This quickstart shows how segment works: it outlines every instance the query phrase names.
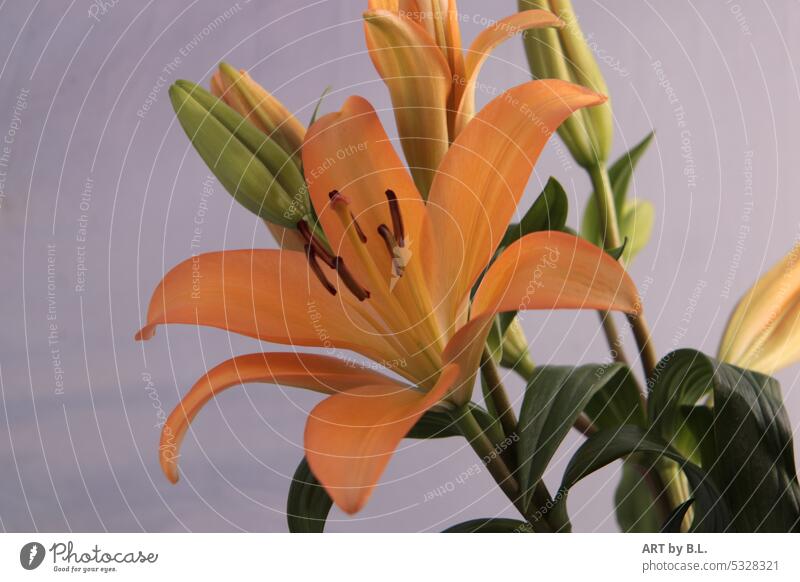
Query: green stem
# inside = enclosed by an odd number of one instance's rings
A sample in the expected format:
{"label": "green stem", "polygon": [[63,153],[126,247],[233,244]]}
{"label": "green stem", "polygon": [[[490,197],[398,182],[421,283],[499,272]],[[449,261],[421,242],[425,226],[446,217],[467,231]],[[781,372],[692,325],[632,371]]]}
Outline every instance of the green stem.
{"label": "green stem", "polygon": [[[587,169],[593,185],[603,238],[604,249],[618,248],[622,244],[615,202],[606,166],[601,161]],[[648,325],[643,313],[627,316],[638,348],[645,379],[649,378],[657,366],[657,356]],[[647,471],[645,477],[655,494],[662,511],[668,514],[670,507],[683,497],[679,480],[673,478],[661,466],[653,470]],[[611,346],[616,339],[616,335],[612,334],[613,326],[608,326],[611,317],[603,318],[603,328]],[[647,412],[647,394],[640,388],[640,400],[643,410]]]}
{"label": "green stem", "polygon": [[488,349],[489,348],[485,348],[481,356],[481,371],[483,378],[487,385],[487,392],[498,415],[504,432],[506,436],[511,436],[516,433],[518,426],[516,416],[507,394],[503,385],[496,365]]}
{"label": "green stem", "polygon": [[[614,249],[622,245],[616,208],[607,170],[604,163],[599,162],[593,166],[587,168],[594,188],[596,202],[600,219],[604,249]],[[649,377],[657,364],[657,357],[651,338],[649,327],[642,313],[635,315],[629,315],[628,319],[638,346],[645,377]]]}
{"label": "green stem", "polygon": [[489,472],[503,492],[519,511],[531,524],[535,531],[543,533],[551,532],[552,529],[546,521],[538,520],[530,520],[526,511],[518,482],[511,473],[495,446],[484,433],[479,424],[468,408],[464,407],[453,411],[453,419],[463,435],[481,459]]}

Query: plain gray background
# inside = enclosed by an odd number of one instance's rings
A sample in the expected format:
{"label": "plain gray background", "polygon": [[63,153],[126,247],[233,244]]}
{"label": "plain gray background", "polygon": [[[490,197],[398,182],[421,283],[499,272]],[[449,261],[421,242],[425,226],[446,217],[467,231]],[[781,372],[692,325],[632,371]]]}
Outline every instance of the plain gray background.
{"label": "plain gray background", "polygon": [[[258,343],[218,331],[185,327],[163,328],[145,345],[133,341],[152,290],[167,269],[189,255],[195,216],[203,219],[199,251],[274,245],[262,225],[215,184],[204,208],[203,191],[208,172],[175,122],[165,87],[179,77],[205,82],[220,59],[247,69],[305,122],[325,85],[334,87],[322,109],[334,111],[348,94],[359,93],[384,109],[389,99],[365,52],[360,16],[366,1],[105,2],[0,2],[0,138],[8,148],[0,180],[0,263],[2,274],[0,309],[0,528],[7,530],[283,531],[288,480],[301,456],[304,415],[318,400],[316,396],[259,384],[229,391],[200,414],[183,450],[181,483],[171,487],[157,465],[159,403],[167,414],[203,370],[236,354],[258,350]],[[654,201],[658,217],[651,244],[632,265],[661,355],[680,345],[715,352],[728,313],[757,275],[788,251],[800,232],[800,131],[798,70],[800,7],[795,1],[575,1],[584,28],[602,57],[616,118],[615,157],[655,128],[658,136],[635,176],[634,195]],[[436,531],[468,518],[515,514],[485,472],[457,483],[459,474],[478,460],[461,440],[432,442],[405,441],[366,509],[353,519],[333,511],[328,530]],[[537,363],[605,362],[605,344],[593,313],[527,313],[524,323]],[[618,468],[615,464],[579,484],[569,498],[577,531],[614,531],[612,499]],[[530,183],[524,209],[551,173],[569,188],[574,226],[588,194],[588,181],[577,167],[563,167],[551,143]],[[512,39],[493,54],[480,79],[488,86],[510,87],[529,78],[519,39]],[[464,40],[473,39],[481,24],[514,11],[515,1],[461,1]],[[791,418],[800,427],[796,366],[780,374]],[[579,437],[573,433],[559,452],[546,480],[555,486]],[[426,493],[439,487],[453,491],[426,502]],[[521,383],[508,380],[518,404]],[[394,133],[393,119],[384,112],[384,123]],[[54,363],[63,369],[59,391]]]}

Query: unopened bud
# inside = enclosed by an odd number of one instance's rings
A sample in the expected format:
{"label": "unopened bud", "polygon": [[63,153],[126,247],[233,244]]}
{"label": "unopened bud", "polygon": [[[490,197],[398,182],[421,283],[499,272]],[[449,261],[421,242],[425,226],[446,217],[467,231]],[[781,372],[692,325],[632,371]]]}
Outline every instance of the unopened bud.
{"label": "unopened bud", "polygon": [[299,220],[307,216],[310,210],[307,187],[301,172],[288,153],[277,143],[247,121],[240,114],[196,84],[181,80],[170,86],[170,97],[180,123],[200,156],[232,196],[247,209],[268,221],[285,227],[294,228]]}
{"label": "unopened bud", "polygon": [[[561,28],[545,28],[528,30],[523,35],[525,48],[532,74],[538,78],[557,78],[584,86],[598,93],[607,94],[607,86],[577,20],[570,0],[518,0],[519,10],[541,9],[551,11],[566,24]],[[558,132],[574,159],[583,167],[589,167],[606,161],[611,149],[613,133],[613,119],[610,105],[608,101],[600,105],[577,111],[559,127]]]}

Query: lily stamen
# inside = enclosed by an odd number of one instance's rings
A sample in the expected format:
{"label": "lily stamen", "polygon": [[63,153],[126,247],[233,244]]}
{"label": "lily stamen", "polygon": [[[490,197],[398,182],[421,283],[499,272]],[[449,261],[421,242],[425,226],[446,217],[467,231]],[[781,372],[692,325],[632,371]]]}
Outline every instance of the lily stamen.
{"label": "lily stamen", "polygon": [[387,189],[385,193],[388,200],[395,238],[397,242],[397,246],[401,247],[405,247],[405,237],[403,221],[397,197],[393,190]]}
{"label": "lily stamen", "polygon": [[392,261],[392,278],[390,282],[390,290],[394,290],[393,289],[400,277],[402,277],[410,257],[410,253],[400,245],[394,235],[385,224],[381,224],[377,229],[379,234],[384,241]]}
{"label": "lily stamen", "polygon": [[309,265],[311,269],[329,293],[334,296],[337,294],[337,290],[327,278],[316,260],[318,256],[313,246],[307,243],[304,247],[308,260]]}
{"label": "lily stamen", "polygon": [[301,235],[305,240],[307,244],[311,246],[315,253],[315,256],[323,260],[328,267],[335,268],[335,262],[336,258],[325,248],[313,234],[309,226],[305,220],[300,220],[297,224],[297,228]]}
{"label": "lily stamen", "polygon": [[337,257],[335,263],[335,267],[338,274],[344,284],[359,301],[363,301],[370,297],[370,292],[356,281],[353,275],[345,265],[344,261],[341,257]]}

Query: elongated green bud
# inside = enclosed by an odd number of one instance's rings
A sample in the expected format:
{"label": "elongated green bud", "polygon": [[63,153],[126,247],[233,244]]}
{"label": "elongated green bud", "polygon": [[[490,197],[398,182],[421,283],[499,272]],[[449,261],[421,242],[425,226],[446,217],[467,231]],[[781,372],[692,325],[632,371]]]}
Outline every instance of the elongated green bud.
{"label": "elongated green bud", "polygon": [[295,228],[298,221],[309,214],[310,208],[307,188],[301,172],[290,156],[278,144],[247,121],[238,113],[198,85],[181,79],[170,87],[170,97],[180,123],[200,156],[232,196],[247,209],[267,221],[289,228]]}
{"label": "elongated green bud", "polygon": [[[556,78],[582,85],[607,96],[607,86],[576,17],[570,0],[518,0],[519,10],[540,9],[547,10],[557,15],[566,25],[561,28],[530,29],[523,34],[525,49],[533,76],[540,78]],[[574,159],[583,167],[588,167],[607,160],[611,149],[613,133],[613,119],[610,105],[608,101],[603,104],[577,111],[559,127],[558,132]]]}

